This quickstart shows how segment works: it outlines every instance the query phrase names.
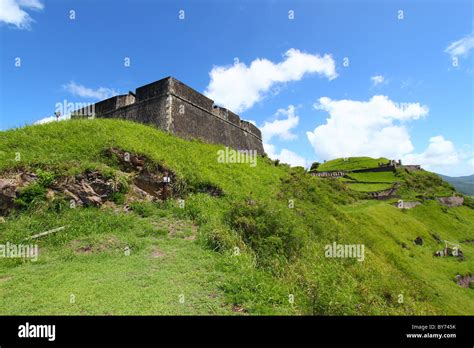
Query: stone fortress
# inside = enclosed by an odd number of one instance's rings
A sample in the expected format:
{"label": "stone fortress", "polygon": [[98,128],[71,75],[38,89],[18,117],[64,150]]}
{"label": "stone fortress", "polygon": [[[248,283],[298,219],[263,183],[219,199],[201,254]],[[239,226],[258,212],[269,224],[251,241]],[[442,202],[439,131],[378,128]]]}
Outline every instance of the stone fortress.
{"label": "stone fortress", "polygon": [[261,132],[258,128],[249,122],[240,119],[240,117],[231,111],[215,105],[212,100],[172,77],[167,77],[158,81],[137,88],[135,93],[129,92],[128,94],[115,96],[97,103],[91,107],[77,110],[72,117],[86,116],[92,116],[100,118],[119,118],[151,125],[175,135],[187,139],[197,138],[209,143],[226,145],[237,150],[255,151],[259,155],[264,154]]}

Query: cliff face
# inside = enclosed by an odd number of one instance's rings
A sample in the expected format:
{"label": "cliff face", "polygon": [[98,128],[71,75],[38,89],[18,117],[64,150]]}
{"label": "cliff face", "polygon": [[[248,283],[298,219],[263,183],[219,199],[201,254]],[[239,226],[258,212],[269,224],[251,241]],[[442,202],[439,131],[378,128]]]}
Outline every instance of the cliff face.
{"label": "cliff face", "polygon": [[264,153],[260,130],[251,123],[241,120],[239,116],[227,109],[215,106],[213,101],[179,81],[171,77],[163,79],[136,89],[136,94],[131,93],[113,97],[97,103],[93,107],[95,116],[105,118],[119,118],[151,125],[186,139],[197,138],[209,143],[222,144],[238,150],[250,150],[260,154]]}

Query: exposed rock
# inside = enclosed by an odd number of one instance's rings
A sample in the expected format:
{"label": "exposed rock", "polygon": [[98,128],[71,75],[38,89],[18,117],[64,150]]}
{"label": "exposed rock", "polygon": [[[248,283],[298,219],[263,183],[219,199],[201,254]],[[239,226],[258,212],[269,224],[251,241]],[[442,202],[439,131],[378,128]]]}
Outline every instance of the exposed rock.
{"label": "exposed rock", "polygon": [[449,207],[457,207],[463,205],[464,201],[464,197],[452,196],[450,197],[438,197],[437,200],[443,205]]}
{"label": "exposed rock", "polygon": [[463,275],[465,276],[458,274],[455,277],[456,283],[460,286],[464,288],[470,288],[472,283],[474,282],[474,277],[472,274],[468,273],[469,274]]}
{"label": "exposed rock", "polygon": [[55,196],[55,192],[53,190],[49,189],[47,189],[46,195],[46,199],[47,197],[48,201],[52,201],[53,200]]}
{"label": "exposed rock", "polygon": [[423,238],[419,236],[414,240],[414,244],[417,245],[423,245]]}
{"label": "exposed rock", "polygon": [[[172,194],[172,183],[174,183],[176,179],[175,173],[151,161],[145,156],[126,152],[120,149],[112,148],[105,151],[106,155],[117,159],[121,167],[124,171],[137,173],[133,179],[133,183],[140,191],[134,189],[138,194],[144,196],[147,200],[151,196],[160,199],[168,199]],[[147,195],[143,194],[144,191]]]}
{"label": "exposed rock", "polygon": [[18,184],[15,180],[11,179],[0,179],[0,215],[5,215],[8,211],[14,207],[14,200],[16,197],[16,193]]}
{"label": "exposed rock", "polygon": [[[152,201],[154,200],[154,197],[134,184],[133,183],[130,187],[130,191],[131,201],[139,200]],[[136,198],[138,199],[133,199]]]}

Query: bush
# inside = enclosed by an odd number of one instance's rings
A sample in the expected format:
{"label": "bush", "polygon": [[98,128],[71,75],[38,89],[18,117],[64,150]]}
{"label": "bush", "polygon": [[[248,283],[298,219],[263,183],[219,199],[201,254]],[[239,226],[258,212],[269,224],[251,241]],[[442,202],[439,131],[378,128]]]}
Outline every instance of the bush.
{"label": "bush", "polygon": [[464,196],[464,202],[463,204],[468,207],[474,209],[474,198],[469,196]]}
{"label": "bush", "polygon": [[269,206],[265,205],[238,203],[232,207],[227,215],[227,220],[230,226],[240,233],[244,242],[254,251],[257,257],[257,261],[260,266],[275,266],[280,263],[290,261],[297,256],[302,246],[304,238],[304,234],[300,227],[294,222],[294,218],[289,210],[282,210]]}
{"label": "bush", "polygon": [[119,204],[124,204],[125,202],[125,197],[124,193],[120,192],[113,192],[110,196],[110,198],[114,203]]}
{"label": "bush", "polygon": [[36,172],[37,178],[38,178],[37,182],[40,186],[45,187],[50,187],[53,183],[56,178],[56,177],[55,173],[49,171],[45,171],[41,169],[38,169]]}
{"label": "bush", "polygon": [[34,182],[20,190],[19,195],[17,199],[15,199],[15,204],[21,209],[25,209],[29,207],[32,203],[40,201],[44,201],[46,198],[46,189],[38,182]]}

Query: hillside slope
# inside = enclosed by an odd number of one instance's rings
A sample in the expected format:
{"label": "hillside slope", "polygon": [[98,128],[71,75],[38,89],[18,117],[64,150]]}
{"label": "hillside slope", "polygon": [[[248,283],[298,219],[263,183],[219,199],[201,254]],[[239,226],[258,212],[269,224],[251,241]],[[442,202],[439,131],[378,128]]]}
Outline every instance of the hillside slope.
{"label": "hillside slope", "polygon": [[438,174],[441,178],[452,185],[460,192],[466,195],[473,196],[474,196],[474,173],[473,175],[458,177],[452,177],[439,174]]}
{"label": "hillside slope", "polygon": [[[38,179],[19,191],[14,207],[0,224],[0,244],[18,244],[35,234],[61,227],[65,229],[35,239],[40,251],[37,261],[7,258],[0,258],[0,314],[320,314],[325,315],[474,314],[474,290],[456,283],[456,275],[468,276],[474,268],[474,210],[467,206],[448,208],[428,199],[414,209],[400,210],[388,202],[363,199],[363,195],[348,189],[342,182],[310,176],[300,168],[290,168],[259,156],[256,167],[245,163],[219,163],[217,151],[223,147],[192,141],[186,141],[143,125],[117,120],[75,120],[28,127],[0,133],[0,178],[11,178],[20,173],[34,173]],[[117,158],[110,155],[110,149],[119,149],[146,159],[140,166],[150,171],[159,169],[171,176],[174,184],[168,196],[154,201],[131,201],[134,173],[127,172]],[[92,172],[120,186],[101,206],[71,206],[67,197],[53,190],[61,182],[85,177]],[[364,257],[328,257],[325,247],[334,243],[364,246]],[[460,246],[464,254],[464,261],[457,257],[434,257],[432,253],[443,248],[445,239]],[[422,245],[414,244],[418,236],[424,240]]]}

